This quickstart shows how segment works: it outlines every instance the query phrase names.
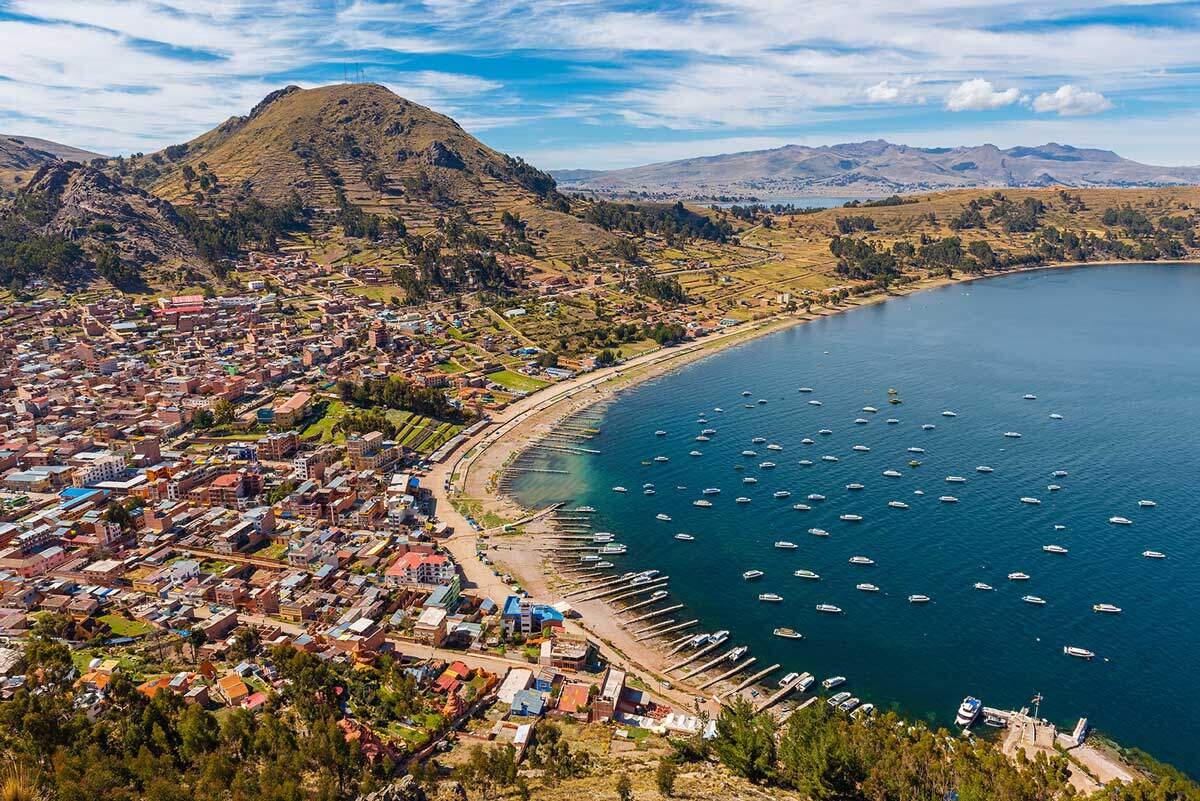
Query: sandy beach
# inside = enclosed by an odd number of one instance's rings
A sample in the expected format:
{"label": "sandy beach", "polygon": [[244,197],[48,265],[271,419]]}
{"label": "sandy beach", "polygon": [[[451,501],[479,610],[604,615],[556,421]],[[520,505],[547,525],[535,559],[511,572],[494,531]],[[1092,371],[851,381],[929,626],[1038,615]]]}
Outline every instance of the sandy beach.
{"label": "sandy beach", "polygon": [[[439,503],[439,515],[456,529],[446,544],[464,570],[468,584],[499,602],[512,588],[476,556],[476,538],[486,539],[486,551],[500,575],[507,574],[533,597],[553,604],[577,586],[550,561],[548,535],[554,529],[548,516],[523,507],[498,489],[498,479],[504,466],[555,428],[556,424],[635,385],[744,342],[813,320],[920,291],[994,277],[986,275],[923,279],[885,294],[856,298],[838,306],[815,308],[813,313],[778,314],[688,343],[648,353],[620,365],[571,378],[515,403],[494,419],[493,424],[459,449],[455,455],[431,471],[430,482]],[[605,657],[625,666],[652,691],[689,710],[731,686],[723,682],[701,692],[667,675],[663,670],[679,657],[667,658],[668,644],[655,638],[639,641],[624,627],[619,609],[601,600],[580,602],[567,598],[581,616],[568,626],[598,642]],[[451,503],[451,498],[469,504],[477,519],[521,523],[521,533],[508,533],[498,524],[478,534]],[[1110,264],[1100,263],[1042,265],[994,274],[1009,275],[1019,272]],[[689,620],[686,608],[661,619]],[[734,683],[753,673],[753,668],[729,680]],[[703,630],[699,625],[687,630],[695,634]]]}

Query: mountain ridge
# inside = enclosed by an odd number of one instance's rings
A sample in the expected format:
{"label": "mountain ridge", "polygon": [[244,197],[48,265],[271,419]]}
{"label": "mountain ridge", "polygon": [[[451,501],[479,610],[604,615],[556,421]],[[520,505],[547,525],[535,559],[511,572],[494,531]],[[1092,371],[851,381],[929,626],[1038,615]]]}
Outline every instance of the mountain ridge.
{"label": "mountain ridge", "polygon": [[879,139],[814,147],[792,144],[771,149],[734,152],[667,161],[609,171],[567,170],[551,171],[566,189],[610,193],[651,193],[679,196],[755,195],[774,196],[843,192],[860,193],[935,191],[956,188],[1065,186],[1076,187],[1113,187],[1186,185],[1200,183],[1200,167],[1167,167],[1143,164],[1124,158],[1110,150],[1076,147],[1055,142],[1002,149],[993,144],[936,148],[916,147]]}
{"label": "mountain ridge", "polygon": [[66,161],[85,162],[102,156],[97,153],[52,141],[30,136],[0,134],[0,192],[17,189],[30,178],[42,165],[56,161]]}

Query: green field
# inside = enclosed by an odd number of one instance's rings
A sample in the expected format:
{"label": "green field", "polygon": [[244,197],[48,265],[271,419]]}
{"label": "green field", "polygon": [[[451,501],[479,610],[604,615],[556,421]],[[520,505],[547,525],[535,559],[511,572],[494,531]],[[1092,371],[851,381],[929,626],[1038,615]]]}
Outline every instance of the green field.
{"label": "green field", "polygon": [[306,440],[313,439],[318,439],[322,441],[329,441],[333,440],[332,428],[345,412],[346,408],[345,404],[338,400],[330,400],[326,402],[323,414],[316,420],[308,425],[301,433],[301,438]]}
{"label": "green field", "polygon": [[106,624],[115,636],[123,636],[136,637],[145,635],[155,630],[153,626],[115,614],[109,614],[97,618],[101,622]]}
{"label": "green field", "polygon": [[508,370],[502,370],[487,375],[487,379],[501,386],[511,390],[522,392],[532,392],[547,386],[548,382]]}

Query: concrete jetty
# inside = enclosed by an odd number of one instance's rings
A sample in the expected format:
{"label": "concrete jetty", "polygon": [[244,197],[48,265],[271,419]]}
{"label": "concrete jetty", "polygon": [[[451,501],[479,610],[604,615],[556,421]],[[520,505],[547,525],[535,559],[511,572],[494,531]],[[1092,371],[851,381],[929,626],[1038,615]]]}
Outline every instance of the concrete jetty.
{"label": "concrete jetty", "polygon": [[[665,621],[633,632],[638,636],[639,640],[663,635],[688,628],[698,623],[698,619],[687,621],[673,625],[676,621]],[[646,635],[644,638],[639,635]]]}
{"label": "concrete jetty", "polygon": [[617,614],[624,614],[645,607],[662,600],[668,596],[667,591],[663,590],[652,594],[648,599],[640,601],[620,610]]}
{"label": "concrete jetty", "polygon": [[727,639],[712,643],[700,649],[683,660],[665,669],[665,672],[670,672],[682,668],[728,642],[728,637]]}
{"label": "concrete jetty", "polygon": [[676,611],[679,609],[683,608],[683,604],[678,604],[658,610],[642,615],[625,622],[626,625],[649,619]]}
{"label": "concrete jetty", "polygon": [[720,663],[728,658],[729,656],[737,647],[734,647],[706,663],[692,669],[680,676],[680,680],[684,681],[694,676],[704,672]]}
{"label": "concrete jetty", "polygon": [[755,656],[745,660],[739,660],[735,665],[735,667],[721,674],[698,685],[697,689],[703,690],[710,686],[728,678],[748,668],[758,660]]}
{"label": "concrete jetty", "polygon": [[760,713],[770,708],[787,696],[792,693],[804,678],[804,674],[786,685],[773,694],[769,696],[755,708],[755,713]]}
{"label": "concrete jetty", "polygon": [[779,669],[781,665],[776,663],[756,673],[745,679],[734,688],[717,696],[717,700],[721,701],[742,691]]}

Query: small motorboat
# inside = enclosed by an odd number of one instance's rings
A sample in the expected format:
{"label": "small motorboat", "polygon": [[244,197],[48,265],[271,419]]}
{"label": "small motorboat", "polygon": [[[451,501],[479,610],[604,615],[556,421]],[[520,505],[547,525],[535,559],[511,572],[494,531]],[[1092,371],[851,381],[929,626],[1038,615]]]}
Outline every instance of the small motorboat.
{"label": "small motorboat", "polygon": [[747,476],[742,479],[743,484],[754,484],[758,482],[757,477]]}
{"label": "small motorboat", "polygon": [[747,497],[741,496],[737,498],[736,497],[735,502],[739,504],[749,504],[751,501],[751,499]]}
{"label": "small motorboat", "polygon": [[1037,396],[1033,394],[1025,394],[1022,399],[1029,400],[1036,400]]}
{"label": "small motorboat", "polygon": [[[789,639],[800,639],[804,636],[796,630],[786,627],[778,627],[773,630],[774,636]],[[784,686],[800,676],[796,673],[790,673],[790,678],[785,676],[785,681],[781,682],[779,686]]]}
{"label": "small motorboat", "polygon": [[856,585],[856,589],[866,592],[878,592],[880,591],[879,587],[873,584],[869,583],[860,583]]}
{"label": "small motorboat", "polygon": [[758,595],[758,600],[764,602],[780,602],[784,599],[780,595],[773,593],[763,593]]}
{"label": "small motorboat", "polygon": [[663,513],[656,514],[656,519],[665,522],[669,522],[673,519],[671,517]]}
{"label": "small motorboat", "polygon": [[1037,596],[1031,595],[1026,595],[1022,597],[1022,601],[1029,604],[1036,605],[1045,605],[1047,602],[1043,599]]}
{"label": "small motorboat", "polygon": [[668,433],[664,430],[655,430],[655,435],[660,437],[664,436]]}
{"label": "small motorboat", "polygon": [[1049,419],[1056,420],[1064,420],[1063,415],[1056,413],[1052,413],[1049,415]]}
{"label": "small motorboat", "polygon": [[923,604],[928,603],[932,600],[929,596],[921,594],[908,595],[908,602],[911,604]]}
{"label": "small motorboat", "polygon": [[693,506],[701,508],[710,508],[713,506],[712,502],[704,499],[698,499],[693,501]]}
{"label": "small motorboat", "polygon": [[1003,437],[1014,439],[1023,437],[1019,432],[1011,431],[1007,431],[1009,432],[1004,432]]}
{"label": "small motorboat", "polygon": [[792,574],[796,577],[811,580],[819,580],[820,576],[816,572],[806,569],[798,569]]}
{"label": "small motorboat", "polygon": [[910,507],[907,503],[897,500],[890,500],[887,504],[889,507],[899,509],[907,509]]}
{"label": "small motorboat", "polygon": [[975,590],[989,591],[993,591],[994,588],[990,585],[983,582],[977,582],[973,585]]}
{"label": "small motorboat", "polygon": [[863,490],[865,486],[861,483],[851,483],[846,485],[846,490],[856,491]]}
{"label": "small motorboat", "polygon": [[1098,603],[1093,605],[1094,612],[1112,614],[1119,614],[1123,611],[1120,607],[1107,603]]}
{"label": "small motorboat", "polygon": [[1040,499],[1033,497],[1024,496],[1020,498],[1020,502],[1024,504],[1031,505],[1040,505],[1041,503]]}
{"label": "small motorboat", "polygon": [[948,410],[942,412],[942,417],[952,418],[957,416],[955,412]]}
{"label": "small motorboat", "polygon": [[855,555],[848,560],[849,564],[867,566],[872,566],[876,564],[874,560],[865,556]]}
{"label": "small motorboat", "polygon": [[752,580],[760,578],[764,575],[763,571],[755,569],[745,571],[742,575],[743,579],[748,580]]}
{"label": "small motorboat", "polygon": [[933,424],[928,424],[928,423],[921,426],[922,430],[933,430],[937,427]]}
{"label": "small motorboat", "polygon": [[1152,508],[1157,506],[1156,502],[1152,500],[1140,500],[1137,502],[1139,507],[1146,508]]}
{"label": "small motorboat", "polygon": [[776,541],[773,546],[777,549],[795,549],[799,547],[795,543],[788,541]]}
{"label": "small motorboat", "polygon": [[620,486],[614,486],[612,489],[613,492],[622,493],[627,493],[627,488]]}
{"label": "small motorboat", "polygon": [[777,499],[785,499],[791,496],[790,491],[785,490],[781,490],[773,493],[773,497]]}
{"label": "small motorboat", "polygon": [[1007,575],[1008,580],[1013,581],[1027,581],[1031,578],[1028,574],[1021,572],[1012,572]]}
{"label": "small motorboat", "polygon": [[939,501],[943,503],[958,503],[958,498],[954,496],[948,495],[944,495],[939,497]]}
{"label": "small motorboat", "polygon": [[1068,550],[1066,547],[1055,544],[1042,545],[1042,549],[1044,552],[1056,554],[1067,554]]}
{"label": "small motorboat", "polygon": [[1075,657],[1087,660],[1091,660],[1095,657],[1095,653],[1085,648],[1074,646],[1064,646],[1063,650],[1064,654]]}
{"label": "small motorboat", "polygon": [[690,542],[695,540],[695,537],[693,535],[685,533],[678,533],[673,537],[677,540]]}
{"label": "small motorboat", "polygon": [[1142,552],[1142,554],[1145,558],[1158,559],[1165,559],[1166,557],[1165,553],[1155,550],[1147,550]]}
{"label": "small motorboat", "polygon": [[989,466],[981,465],[976,467],[976,472],[983,473],[990,473],[994,472],[993,468]]}
{"label": "small motorboat", "polygon": [[801,503],[797,503],[792,506],[793,510],[800,511],[810,511],[812,507],[807,504]]}
{"label": "small motorboat", "polygon": [[892,469],[888,469],[883,471],[882,475],[886,477],[900,477],[903,475],[899,471]]}
{"label": "small motorboat", "polygon": [[820,528],[808,528],[808,533],[814,536],[823,537],[828,537],[829,533],[825,530]]}
{"label": "small motorboat", "polygon": [[1114,516],[1109,518],[1108,522],[1112,524],[1121,525],[1132,525],[1133,521],[1127,518],[1120,516]]}
{"label": "small motorboat", "polygon": [[842,613],[842,609],[834,605],[822,603],[815,606],[817,612],[832,614],[838,614]]}
{"label": "small motorboat", "polygon": [[841,514],[839,519],[846,522],[861,522],[864,518],[860,515],[854,514]]}

